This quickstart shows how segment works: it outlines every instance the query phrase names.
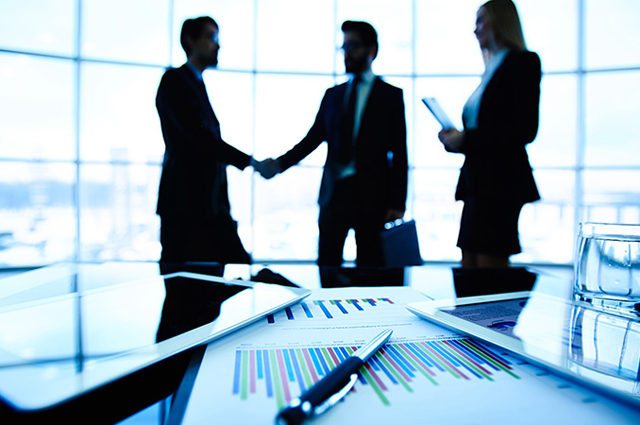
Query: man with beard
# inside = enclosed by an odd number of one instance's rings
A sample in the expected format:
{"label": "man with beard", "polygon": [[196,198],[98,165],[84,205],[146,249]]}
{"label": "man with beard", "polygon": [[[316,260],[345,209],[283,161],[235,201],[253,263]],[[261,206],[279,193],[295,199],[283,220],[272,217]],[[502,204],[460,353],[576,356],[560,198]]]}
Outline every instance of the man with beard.
{"label": "man with beard", "polygon": [[200,17],[193,19],[187,19],[182,26],[180,40],[188,60],[181,68],[167,70],[163,76],[157,92],[156,104],[160,119],[164,141],[166,146],[159,189],[157,211],[161,219],[161,232],[160,236],[162,247],[161,262],[168,263],[191,261],[203,261],[225,263],[250,263],[250,256],[245,250],[237,232],[237,225],[231,216],[228,196],[226,166],[231,165],[243,170],[249,164],[260,171],[260,164],[251,157],[228,144],[221,138],[220,125],[210,103],[202,75],[204,69],[217,66],[219,47],[218,36],[219,26],[211,17]]}
{"label": "man with beard", "polygon": [[407,191],[407,158],[405,113],[402,90],[387,83],[373,74],[371,67],[378,53],[377,31],[367,22],[347,21],[342,24],[345,72],[351,75],[349,81],[326,90],[314,123],[305,138],[278,159],[267,160],[260,164],[271,170],[261,174],[268,178],[281,172],[300,162],[324,141],[328,143],[328,152],[322,179],[319,198],[319,234],[318,265],[340,266],[343,261],[343,249],[349,229],[355,229],[358,266],[383,266],[383,254],[380,234],[385,222],[399,219],[404,215]]}

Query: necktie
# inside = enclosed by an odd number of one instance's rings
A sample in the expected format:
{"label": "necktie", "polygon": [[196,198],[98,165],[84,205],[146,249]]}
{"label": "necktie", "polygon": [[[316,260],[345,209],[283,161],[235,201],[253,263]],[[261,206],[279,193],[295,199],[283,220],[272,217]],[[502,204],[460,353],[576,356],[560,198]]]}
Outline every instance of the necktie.
{"label": "necktie", "polygon": [[361,80],[361,76],[357,73],[353,79],[342,122],[341,137],[340,161],[345,164],[347,164],[352,161],[354,150],[354,145],[353,134],[355,119],[356,103],[358,92],[358,85]]}

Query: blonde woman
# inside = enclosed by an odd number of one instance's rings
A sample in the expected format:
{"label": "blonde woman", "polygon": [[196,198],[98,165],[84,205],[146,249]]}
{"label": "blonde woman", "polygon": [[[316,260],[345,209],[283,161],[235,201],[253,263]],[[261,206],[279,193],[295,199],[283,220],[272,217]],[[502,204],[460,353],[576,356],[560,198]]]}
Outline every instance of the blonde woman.
{"label": "blonde woman", "polygon": [[456,191],[456,199],[464,202],[457,246],[462,249],[462,267],[507,267],[510,255],[521,252],[518,234],[518,219],[523,205],[540,199],[525,147],[535,139],[538,127],[541,67],[538,55],[527,50],[517,10],[512,0],[490,0],[478,9],[475,32],[485,63],[485,70],[480,84],[467,101],[463,113],[464,131],[443,130],[438,135],[446,150],[465,155]]}

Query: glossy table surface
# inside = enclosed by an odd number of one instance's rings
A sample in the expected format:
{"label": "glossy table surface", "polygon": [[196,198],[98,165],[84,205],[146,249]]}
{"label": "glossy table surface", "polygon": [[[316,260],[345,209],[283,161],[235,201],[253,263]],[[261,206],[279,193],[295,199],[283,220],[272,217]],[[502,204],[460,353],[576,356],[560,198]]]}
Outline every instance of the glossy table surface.
{"label": "glossy table surface", "polygon": [[[409,286],[434,299],[443,299],[484,294],[531,290],[535,285],[536,291],[563,297],[569,296],[571,289],[570,280],[551,273],[537,269],[517,267],[499,270],[464,270],[452,265],[434,264],[396,269],[321,268],[308,264],[227,265],[223,268],[215,264],[198,263],[165,265],[161,267],[156,263],[115,263],[79,264],[64,263],[10,276],[0,280],[0,310],[10,310],[20,305],[49,298],[89,293],[110,286],[158,276],[177,271],[187,271],[224,277],[230,279],[250,280],[288,286],[294,285],[309,289],[325,287],[372,286]],[[101,419],[107,422],[144,423],[162,423],[189,363],[201,354],[202,348],[190,350],[83,396],[63,405],[30,415],[18,414],[7,406],[0,406],[0,415],[17,421],[39,419]]]}

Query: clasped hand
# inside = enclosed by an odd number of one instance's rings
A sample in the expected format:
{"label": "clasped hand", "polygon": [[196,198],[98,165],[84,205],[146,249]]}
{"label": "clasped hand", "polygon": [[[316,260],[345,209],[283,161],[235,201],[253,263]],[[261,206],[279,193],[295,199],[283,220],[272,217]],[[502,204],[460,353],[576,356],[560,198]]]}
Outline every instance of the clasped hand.
{"label": "clasped hand", "polygon": [[263,178],[267,179],[271,179],[282,171],[279,162],[275,159],[269,158],[264,160],[260,161],[253,160],[251,164],[253,166],[254,170],[258,172]]}

